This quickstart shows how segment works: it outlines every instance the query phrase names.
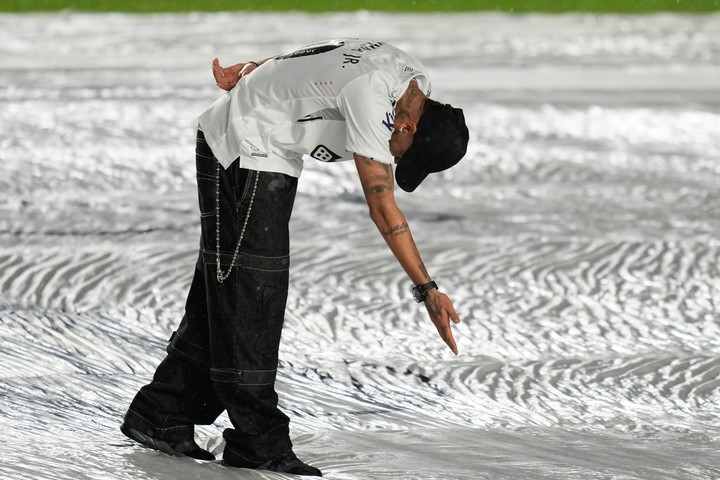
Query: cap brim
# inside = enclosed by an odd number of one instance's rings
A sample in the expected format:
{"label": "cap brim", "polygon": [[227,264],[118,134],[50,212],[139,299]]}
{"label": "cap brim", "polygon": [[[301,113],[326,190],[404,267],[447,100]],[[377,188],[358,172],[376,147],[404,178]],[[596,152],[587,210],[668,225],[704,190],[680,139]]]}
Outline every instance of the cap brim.
{"label": "cap brim", "polygon": [[[413,155],[406,155],[398,161],[395,172],[395,177],[397,185],[403,190],[407,192],[412,192],[423,182],[430,172],[423,168],[419,168],[418,162],[413,162]],[[414,164],[412,168],[410,164]]]}

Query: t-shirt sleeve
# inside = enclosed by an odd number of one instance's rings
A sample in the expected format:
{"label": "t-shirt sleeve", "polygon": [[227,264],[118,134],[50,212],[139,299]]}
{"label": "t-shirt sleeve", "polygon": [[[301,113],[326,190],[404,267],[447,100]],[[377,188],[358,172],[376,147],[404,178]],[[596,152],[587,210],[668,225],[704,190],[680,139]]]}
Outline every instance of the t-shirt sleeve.
{"label": "t-shirt sleeve", "polygon": [[390,82],[381,71],[376,71],[357,78],[344,87],[338,98],[339,108],[345,119],[346,125],[346,151],[364,156],[386,164],[392,164],[394,159],[390,153],[388,143],[393,127],[394,108],[390,98]]}

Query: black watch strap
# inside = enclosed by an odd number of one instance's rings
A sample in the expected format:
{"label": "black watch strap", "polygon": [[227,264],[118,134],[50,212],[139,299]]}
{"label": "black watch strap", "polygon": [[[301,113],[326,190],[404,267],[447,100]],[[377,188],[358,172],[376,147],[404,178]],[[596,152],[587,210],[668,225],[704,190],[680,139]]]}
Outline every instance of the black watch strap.
{"label": "black watch strap", "polygon": [[429,291],[433,289],[437,289],[438,287],[435,281],[431,281],[425,284],[415,286],[412,290],[414,300],[418,303],[423,303],[425,300]]}

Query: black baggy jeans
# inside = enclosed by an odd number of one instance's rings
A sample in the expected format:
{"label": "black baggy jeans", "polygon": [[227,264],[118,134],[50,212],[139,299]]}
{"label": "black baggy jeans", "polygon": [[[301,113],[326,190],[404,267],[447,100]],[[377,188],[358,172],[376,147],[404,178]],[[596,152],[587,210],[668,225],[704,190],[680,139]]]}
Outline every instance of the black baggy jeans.
{"label": "black baggy jeans", "polygon": [[151,383],[141,388],[128,409],[126,419],[151,436],[164,440],[193,438],[195,424],[210,424],[226,409],[233,427],[223,431],[226,444],[222,459],[232,465],[253,468],[292,447],[289,435],[289,418],[278,409],[278,398],[274,388],[280,341],[288,290],[289,244],[288,226],[297,188],[297,178],[277,173],[251,171],[239,168],[237,160],[226,170],[220,167],[220,253],[222,270],[227,272],[248,210],[257,176],[257,186],[241,248],[230,276],[222,284],[216,280],[216,160],[202,132],[198,130],[196,151],[197,179],[201,221],[201,247],[181,323],[170,339],[166,357],[157,368]]}

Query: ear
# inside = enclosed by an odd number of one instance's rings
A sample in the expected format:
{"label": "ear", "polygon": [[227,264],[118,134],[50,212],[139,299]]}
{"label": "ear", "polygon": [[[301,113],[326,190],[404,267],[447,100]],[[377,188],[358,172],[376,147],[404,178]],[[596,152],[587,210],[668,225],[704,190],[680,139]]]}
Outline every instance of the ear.
{"label": "ear", "polygon": [[395,124],[395,129],[402,133],[406,133],[414,135],[417,130],[417,125],[410,120],[404,120],[403,122]]}

